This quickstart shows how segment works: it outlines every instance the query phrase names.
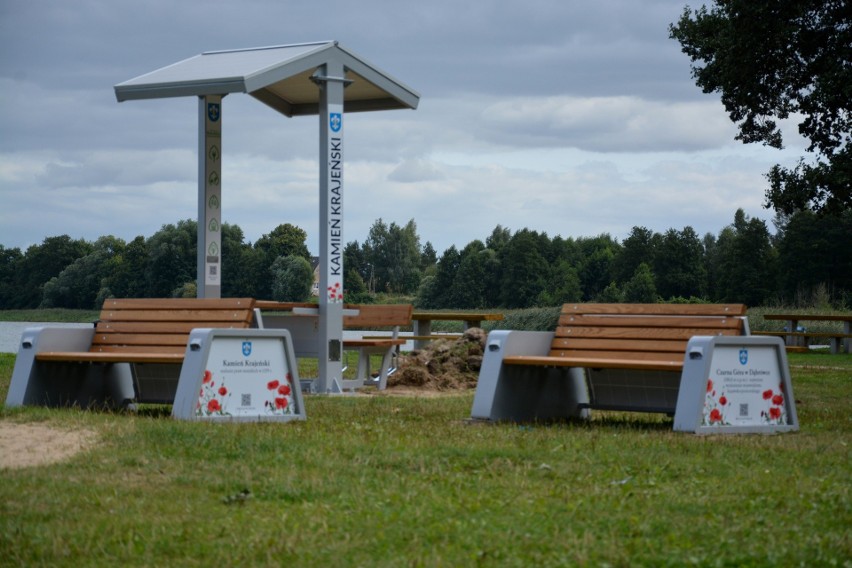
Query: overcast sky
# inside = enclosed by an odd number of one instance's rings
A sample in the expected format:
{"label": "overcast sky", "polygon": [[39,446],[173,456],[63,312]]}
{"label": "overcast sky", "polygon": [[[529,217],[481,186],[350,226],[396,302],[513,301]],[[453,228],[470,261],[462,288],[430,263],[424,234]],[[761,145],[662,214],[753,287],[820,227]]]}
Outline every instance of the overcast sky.
{"label": "overcast sky", "polygon": [[[668,25],[681,15],[686,0],[565,0],[392,2],[388,0],[333,1],[243,0],[225,3],[193,0],[0,0],[0,245],[24,248],[56,234],[91,240],[108,233],[127,240],[155,233],[162,225],[197,216],[197,100],[190,97],[117,103],[113,85],[205,51],[334,40],[421,94],[419,109],[348,114],[345,125],[345,241],[363,241],[376,218],[402,225],[414,218],[422,242],[431,241],[437,252],[487,237],[498,224],[513,231],[528,228],[568,238],[608,233],[621,240],[637,225],[661,232],[691,226],[701,235],[730,225],[737,207],[771,224],[772,212],[763,208],[766,171],[775,163],[792,166],[803,151],[801,141],[787,135],[785,151],[737,143],[734,130],[716,94],[703,94],[691,79],[688,59],[668,36]],[[250,243],[284,222],[306,229],[310,251],[318,254],[318,118],[287,118],[245,94],[232,94],[223,100],[223,221],[240,225]]]}

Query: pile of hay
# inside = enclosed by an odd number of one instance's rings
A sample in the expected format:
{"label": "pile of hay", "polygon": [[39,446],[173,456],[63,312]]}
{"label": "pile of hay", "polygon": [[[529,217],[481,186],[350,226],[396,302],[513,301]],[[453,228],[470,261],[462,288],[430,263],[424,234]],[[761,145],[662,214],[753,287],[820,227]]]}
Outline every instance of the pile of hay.
{"label": "pile of hay", "polygon": [[419,389],[443,391],[475,389],[483,357],[487,333],[479,328],[470,328],[458,339],[440,339],[430,342],[426,348],[415,351],[408,355],[401,355],[397,372],[388,378],[388,387],[414,387]]}

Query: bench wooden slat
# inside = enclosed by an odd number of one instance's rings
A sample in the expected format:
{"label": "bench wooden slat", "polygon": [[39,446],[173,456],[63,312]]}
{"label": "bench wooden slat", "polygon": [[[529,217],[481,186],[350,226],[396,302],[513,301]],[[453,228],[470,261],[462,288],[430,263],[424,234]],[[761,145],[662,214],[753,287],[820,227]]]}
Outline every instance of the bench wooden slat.
{"label": "bench wooden slat", "polygon": [[563,314],[601,314],[660,315],[670,315],[675,314],[680,315],[729,316],[742,316],[746,315],[747,307],[743,304],[616,304],[594,303],[579,303],[575,304],[565,304],[562,309]]}
{"label": "bench wooden slat", "polygon": [[101,321],[96,323],[96,333],[135,333],[158,334],[181,334],[188,335],[193,329],[200,328],[243,328],[247,326],[242,321],[238,322],[230,321],[225,322],[221,321],[170,322],[153,322]]}
{"label": "bench wooden slat", "polygon": [[610,359],[619,360],[637,360],[672,361],[678,365],[682,365],[684,356],[684,349],[679,352],[636,351],[601,350],[589,349],[565,349],[561,350],[551,350],[550,357],[579,358]]}
{"label": "bench wooden slat", "polygon": [[411,304],[368,305],[351,306],[359,310],[359,314],[355,316],[344,316],[343,321],[344,328],[358,328],[407,326],[411,323],[412,308]]}
{"label": "bench wooden slat", "polygon": [[105,352],[42,352],[37,355],[37,360],[44,361],[76,362],[83,363],[89,362],[98,363],[181,363],[184,358],[184,350],[179,353],[133,353],[125,351]]}
{"label": "bench wooden slat", "polygon": [[185,347],[187,339],[186,334],[154,334],[150,333],[142,334],[120,333],[111,333],[107,334],[97,333],[93,336],[92,347],[93,351],[96,346],[115,345],[129,346],[133,345],[146,346],[176,346]]}
{"label": "bench wooden slat", "polygon": [[741,321],[735,317],[685,316],[666,316],[658,315],[640,316],[618,315],[580,315],[563,312],[559,319],[559,326],[593,326],[616,327],[641,327],[646,328],[651,327],[670,328],[689,327],[705,329],[736,329],[740,327]]}
{"label": "bench wooden slat", "polygon": [[164,310],[129,310],[125,311],[115,310],[102,310],[100,317],[101,321],[152,322],[199,322],[203,321],[226,322],[249,322],[251,318],[251,313],[244,310]]}
{"label": "bench wooden slat", "polygon": [[604,327],[564,326],[557,328],[555,337],[568,339],[593,338],[634,339],[645,339],[649,338],[658,339],[687,340],[696,335],[738,335],[739,326],[730,328],[719,329],[715,328],[679,327],[667,328],[617,327]]}
{"label": "bench wooden slat", "polygon": [[185,352],[186,346],[186,337],[183,346],[167,345],[123,345],[119,344],[111,345],[105,344],[97,345],[93,345],[89,352],[92,353],[104,353],[108,352],[115,353],[157,353],[178,354],[182,356]]}
{"label": "bench wooden slat", "polygon": [[598,357],[559,357],[537,356],[512,356],[503,358],[503,364],[514,365],[572,367],[649,370],[660,371],[674,371],[679,372],[682,368],[682,362],[662,360],[632,359],[627,358],[617,359]]}
{"label": "bench wooden slat", "polygon": [[217,311],[226,310],[251,310],[254,306],[255,300],[251,298],[115,298],[105,300],[103,307],[104,311],[113,309],[118,310],[144,310],[144,311],[161,309],[170,310],[193,310],[191,311],[210,309]]}
{"label": "bench wooden slat", "polygon": [[383,339],[348,339],[344,340],[344,347],[349,347],[353,348],[362,347],[383,347],[400,346],[405,344],[407,340],[405,339],[394,339],[390,337]]}
{"label": "bench wooden slat", "polygon": [[680,340],[633,339],[585,338],[557,338],[552,342],[551,351],[561,351],[569,349],[600,350],[625,351],[646,351],[679,352],[683,355],[684,342]]}

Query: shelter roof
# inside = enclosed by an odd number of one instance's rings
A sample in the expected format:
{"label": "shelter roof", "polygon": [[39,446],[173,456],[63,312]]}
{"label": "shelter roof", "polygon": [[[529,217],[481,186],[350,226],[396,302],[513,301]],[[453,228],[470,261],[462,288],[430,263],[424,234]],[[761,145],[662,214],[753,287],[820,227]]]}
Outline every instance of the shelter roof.
{"label": "shelter roof", "polygon": [[317,69],[331,61],[339,61],[344,67],[346,80],[351,82],[344,92],[344,112],[351,112],[408,108],[415,109],[419,101],[419,94],[334,41],[244,49],[206,52],[118,84],[114,88],[118,101],[187,96],[222,95],[239,92],[247,93],[287,116],[310,115],[319,113],[319,90],[314,80]]}

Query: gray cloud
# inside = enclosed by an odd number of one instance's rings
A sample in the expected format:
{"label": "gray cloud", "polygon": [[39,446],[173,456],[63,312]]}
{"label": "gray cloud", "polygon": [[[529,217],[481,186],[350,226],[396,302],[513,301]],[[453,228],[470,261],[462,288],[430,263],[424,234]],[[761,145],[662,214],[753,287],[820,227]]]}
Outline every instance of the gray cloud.
{"label": "gray cloud", "polygon": [[[347,240],[362,239],[375,218],[402,223],[414,217],[424,240],[432,240],[439,249],[487,236],[497,223],[517,230],[525,226],[567,236],[626,232],[636,223],[659,230],[691,224],[718,231],[741,205],[753,216],[761,215],[762,173],[776,160],[794,158],[762,149],[747,152],[731,141],[734,133],[716,98],[702,94],[689,77],[689,62],[666,31],[683,9],[684,0],[603,0],[596,2],[554,0],[394,3],[377,0],[308,2],[263,0],[223,3],[114,0],[0,2],[0,245],[18,246],[61,233],[92,238],[109,233],[126,238],[153,233],[164,223],[195,216],[197,102],[190,98],[116,103],[113,85],[207,50],[335,39],[422,94],[419,110],[359,114],[346,117]],[[318,128],[316,116],[288,119],[245,95],[229,95],[223,103],[223,202],[226,221],[240,224],[252,240],[283,222],[299,224],[313,237],[317,225]]]}

